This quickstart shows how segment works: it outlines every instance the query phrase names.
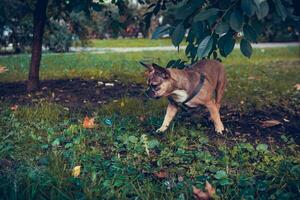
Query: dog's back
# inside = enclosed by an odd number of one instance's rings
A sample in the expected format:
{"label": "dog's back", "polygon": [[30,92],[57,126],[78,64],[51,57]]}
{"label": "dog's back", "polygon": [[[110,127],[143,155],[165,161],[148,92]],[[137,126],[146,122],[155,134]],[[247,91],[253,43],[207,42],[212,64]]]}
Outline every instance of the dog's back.
{"label": "dog's back", "polygon": [[190,70],[196,72],[203,73],[207,76],[206,77],[216,92],[216,104],[220,104],[227,82],[226,74],[225,69],[222,63],[216,60],[200,60],[193,65],[187,70]]}

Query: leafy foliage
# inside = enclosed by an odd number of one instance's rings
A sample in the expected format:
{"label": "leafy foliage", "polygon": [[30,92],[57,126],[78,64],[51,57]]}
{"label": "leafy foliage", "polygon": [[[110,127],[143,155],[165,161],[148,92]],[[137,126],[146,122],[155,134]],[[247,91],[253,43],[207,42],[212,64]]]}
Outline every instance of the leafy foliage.
{"label": "leafy foliage", "polygon": [[[170,31],[171,38],[174,46],[179,47],[185,32],[189,32],[186,39],[188,43],[186,54],[192,63],[199,59],[209,57],[213,54],[216,58],[218,49],[220,55],[225,57],[231,52],[237,37],[241,37],[241,51],[246,57],[250,58],[252,54],[251,47],[251,42],[256,42],[258,37],[261,33],[263,23],[268,20],[275,24],[279,22],[283,24],[288,20],[296,21],[299,19],[293,13],[292,0],[227,0],[223,1],[185,0],[175,0],[173,1],[161,0],[153,4],[152,3],[147,16],[157,15],[162,7],[172,12],[175,19],[169,28],[170,30],[175,29],[175,31]],[[163,27],[157,27],[154,38],[157,38],[161,35],[157,34]]]}
{"label": "leafy foliage", "polygon": [[[63,52],[68,51],[71,45],[78,40],[84,40],[90,37],[105,38],[106,34],[107,36],[117,38],[120,33],[126,33],[125,29],[130,24],[136,24],[136,26],[142,26],[142,15],[138,9],[127,4],[122,0],[108,2],[89,0],[84,1],[76,0],[62,1],[52,0],[48,0],[47,13],[47,20],[45,28],[44,46],[50,50],[56,52]],[[18,52],[26,50],[30,50],[33,37],[33,23],[32,25],[35,1],[29,0],[24,1],[18,0],[4,0],[0,2],[0,47],[6,47],[10,44],[12,44],[15,51]]]}

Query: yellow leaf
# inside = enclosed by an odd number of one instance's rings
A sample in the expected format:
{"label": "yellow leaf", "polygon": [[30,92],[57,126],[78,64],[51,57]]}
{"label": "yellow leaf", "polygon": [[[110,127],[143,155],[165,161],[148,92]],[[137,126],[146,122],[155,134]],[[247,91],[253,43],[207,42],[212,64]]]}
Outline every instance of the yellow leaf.
{"label": "yellow leaf", "polygon": [[74,177],[78,177],[80,174],[81,170],[81,166],[75,166],[72,171],[72,176]]}
{"label": "yellow leaf", "polygon": [[120,105],[122,107],[126,106],[124,105],[126,104],[122,101]]}

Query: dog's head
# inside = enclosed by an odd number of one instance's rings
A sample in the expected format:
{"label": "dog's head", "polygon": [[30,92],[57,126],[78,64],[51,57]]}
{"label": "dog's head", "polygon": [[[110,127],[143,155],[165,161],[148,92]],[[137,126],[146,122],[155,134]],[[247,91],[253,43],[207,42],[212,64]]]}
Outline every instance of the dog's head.
{"label": "dog's head", "polygon": [[143,66],[147,68],[147,73],[146,71],[147,79],[147,83],[149,87],[146,92],[147,95],[151,98],[159,98],[164,96],[168,96],[172,91],[172,83],[170,73],[166,68],[161,67],[158,65],[154,63],[150,64],[147,64],[140,62]]}

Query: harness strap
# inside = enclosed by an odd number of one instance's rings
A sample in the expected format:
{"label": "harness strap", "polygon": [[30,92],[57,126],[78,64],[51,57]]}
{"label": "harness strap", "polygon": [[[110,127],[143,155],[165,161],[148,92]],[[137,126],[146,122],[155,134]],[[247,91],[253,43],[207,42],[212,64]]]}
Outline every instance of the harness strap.
{"label": "harness strap", "polygon": [[187,103],[195,97],[200,91],[203,86],[204,82],[206,78],[206,77],[202,72],[200,75],[200,79],[199,83],[196,88],[193,92],[185,101],[181,103],[177,102],[170,96],[168,98],[169,102],[182,108],[185,110],[187,110],[191,108],[193,108],[185,104]]}

